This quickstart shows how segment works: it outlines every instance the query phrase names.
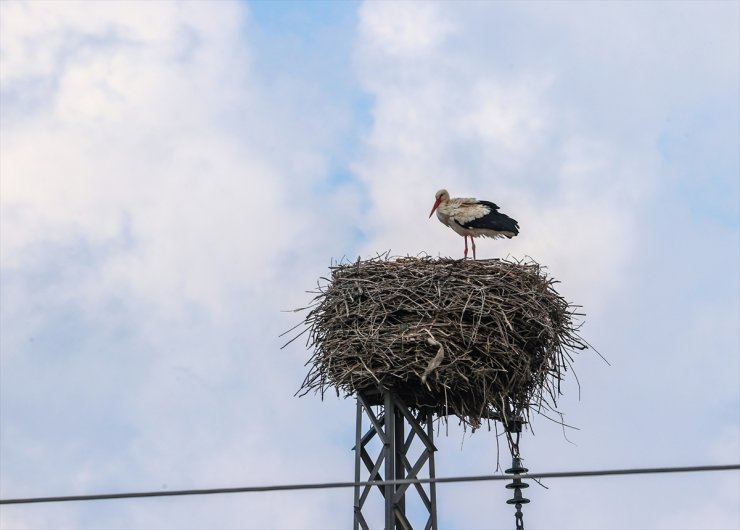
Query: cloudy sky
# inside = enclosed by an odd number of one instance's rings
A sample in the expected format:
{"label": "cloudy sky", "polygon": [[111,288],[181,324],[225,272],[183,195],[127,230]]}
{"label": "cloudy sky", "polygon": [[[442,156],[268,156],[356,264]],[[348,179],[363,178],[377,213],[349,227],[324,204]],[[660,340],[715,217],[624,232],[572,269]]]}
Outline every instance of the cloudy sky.
{"label": "cloudy sky", "polygon": [[[282,351],[279,335],[302,318],[284,310],[301,307],[332,261],[384,252],[462,257],[463,241],[428,215],[437,189],[492,200],[520,222],[521,235],[511,241],[480,241],[478,257],[529,256],[548,267],[563,294],[587,313],[583,333],[611,362],[611,368],[589,351],[575,360],[582,391],[569,379],[561,405],[566,421],[580,429],[567,432],[539,417],[521,447],[532,472],[733,463],[740,461],[740,153],[740,2],[618,2],[49,2],[0,2],[0,311],[0,498],[351,480],[353,476],[354,401],[296,396],[309,354],[300,340]],[[529,489],[524,521],[535,528],[618,529],[739,528],[740,474],[724,473],[551,480]],[[343,529],[351,524],[352,490],[320,491],[8,506],[0,511],[2,529]],[[511,528],[514,520],[502,482],[440,485],[437,506],[442,529]],[[464,433],[455,423],[438,441],[437,476],[494,473],[497,441],[493,432]]]}

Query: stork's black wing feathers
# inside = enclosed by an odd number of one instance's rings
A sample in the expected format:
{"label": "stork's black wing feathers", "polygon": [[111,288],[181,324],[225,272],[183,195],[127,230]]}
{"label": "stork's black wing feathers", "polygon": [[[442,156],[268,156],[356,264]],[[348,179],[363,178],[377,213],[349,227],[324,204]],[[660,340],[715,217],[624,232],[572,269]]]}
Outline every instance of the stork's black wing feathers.
{"label": "stork's black wing feathers", "polygon": [[519,232],[519,226],[517,221],[504,214],[497,211],[499,208],[496,204],[486,201],[478,201],[482,204],[490,208],[490,212],[483,216],[472,220],[466,223],[459,223],[462,227],[470,229],[487,229],[502,232],[510,232],[517,236]]}
{"label": "stork's black wing feathers", "polygon": [[485,201],[481,200],[482,201],[478,201],[478,203],[482,204],[488,207],[492,210],[495,211],[495,210],[499,210],[499,206],[489,201]]}

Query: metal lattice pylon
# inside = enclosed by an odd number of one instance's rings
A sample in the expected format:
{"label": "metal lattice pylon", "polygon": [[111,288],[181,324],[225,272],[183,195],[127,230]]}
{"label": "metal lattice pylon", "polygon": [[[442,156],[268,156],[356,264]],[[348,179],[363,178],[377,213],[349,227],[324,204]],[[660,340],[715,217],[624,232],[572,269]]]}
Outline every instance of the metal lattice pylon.
{"label": "metal lattice pylon", "polygon": [[[435,478],[433,432],[433,412],[418,411],[413,414],[397,395],[387,390],[373,396],[376,402],[382,397],[382,412],[376,415],[372,409],[367,395],[358,394],[355,454],[355,483],[362,482],[363,465],[369,476],[363,481],[411,479],[419,478],[420,472],[427,466],[429,478]],[[385,530],[414,530],[406,515],[406,493],[410,490],[416,492],[429,513],[423,530],[438,530],[436,511],[436,486],[433,481],[427,485],[428,491],[421,483],[408,484],[391,484],[379,486],[354,486],[354,530],[369,530],[363,510],[373,487],[379,488],[385,504]],[[374,460],[367,450],[368,444],[376,435],[382,444],[380,452]],[[409,461],[410,449],[416,444],[421,446],[421,454],[413,464]],[[363,434],[363,420],[366,416],[370,421],[369,429]]]}

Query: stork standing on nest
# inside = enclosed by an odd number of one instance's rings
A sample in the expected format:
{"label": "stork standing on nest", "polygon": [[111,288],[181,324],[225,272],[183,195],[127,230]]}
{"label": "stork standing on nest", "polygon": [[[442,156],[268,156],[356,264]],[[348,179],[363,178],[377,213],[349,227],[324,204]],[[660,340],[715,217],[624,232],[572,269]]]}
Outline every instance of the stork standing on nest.
{"label": "stork standing on nest", "polygon": [[475,237],[486,237],[497,238],[504,237],[511,238],[519,234],[519,227],[517,221],[504,214],[498,212],[499,207],[492,202],[482,201],[472,198],[450,198],[448,191],[441,189],[435,195],[436,199],[429,217],[436,211],[439,221],[452,229],[457,233],[465,238],[465,246],[464,255],[467,259],[468,251],[467,237],[471,238],[473,254],[473,259],[476,259]]}

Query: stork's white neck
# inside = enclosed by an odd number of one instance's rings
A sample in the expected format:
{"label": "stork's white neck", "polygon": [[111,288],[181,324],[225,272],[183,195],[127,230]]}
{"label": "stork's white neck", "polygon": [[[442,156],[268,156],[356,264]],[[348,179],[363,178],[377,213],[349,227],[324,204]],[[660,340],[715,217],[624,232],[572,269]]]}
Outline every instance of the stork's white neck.
{"label": "stork's white neck", "polygon": [[443,204],[436,210],[436,215],[439,221],[444,224],[448,226],[449,226],[449,219],[450,215],[447,213],[443,211],[442,205],[445,203],[441,203]]}

